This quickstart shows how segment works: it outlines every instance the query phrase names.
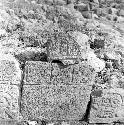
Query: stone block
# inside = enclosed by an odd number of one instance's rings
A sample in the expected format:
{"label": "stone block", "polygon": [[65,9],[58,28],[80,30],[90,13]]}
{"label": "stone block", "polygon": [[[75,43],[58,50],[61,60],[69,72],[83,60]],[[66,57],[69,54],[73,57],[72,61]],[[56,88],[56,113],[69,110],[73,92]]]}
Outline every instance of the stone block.
{"label": "stone block", "polygon": [[49,84],[50,82],[51,72],[51,68],[50,63],[38,61],[28,61],[27,63],[26,61],[25,69],[25,73],[24,84]]}
{"label": "stone block", "polygon": [[62,38],[58,38],[58,40],[52,41],[50,44],[48,52],[49,53],[49,57],[52,59],[73,59],[77,58],[81,56],[80,52],[80,48],[79,46],[73,38],[65,38],[69,36],[65,36],[63,37],[62,35]]}
{"label": "stone block", "polygon": [[96,90],[92,91],[91,95],[92,97],[92,101],[89,122],[92,123],[110,123],[120,121],[120,122],[124,122],[124,91],[123,89],[115,88],[117,89],[101,90]]}
{"label": "stone block", "polygon": [[89,101],[90,97],[91,87],[87,86],[79,85],[56,85],[43,86],[39,85],[24,85],[23,88],[21,104],[21,113],[25,120],[26,119],[30,120],[33,119],[37,119],[37,118],[41,119],[45,119],[49,121],[65,120],[80,120],[83,116],[86,110],[88,101]]}
{"label": "stone block", "polygon": [[64,85],[81,85],[79,84],[87,85],[91,85],[92,78],[93,74],[92,68],[91,68],[85,63],[78,64],[70,65],[66,67],[60,67],[58,63],[51,63],[35,61],[29,61],[28,63],[27,61],[25,68],[25,72],[24,85],[34,85],[32,84],[39,85],[51,85],[49,84],[55,85],[59,85],[57,84]]}
{"label": "stone block", "polygon": [[19,67],[19,63],[13,56],[9,55],[1,54],[0,52],[0,57],[1,55],[0,60],[0,84],[17,84],[15,85],[20,84],[21,78],[21,71]]}
{"label": "stone block", "polygon": [[0,121],[3,120],[17,120],[19,117],[19,90],[18,86],[14,85],[0,84]]}

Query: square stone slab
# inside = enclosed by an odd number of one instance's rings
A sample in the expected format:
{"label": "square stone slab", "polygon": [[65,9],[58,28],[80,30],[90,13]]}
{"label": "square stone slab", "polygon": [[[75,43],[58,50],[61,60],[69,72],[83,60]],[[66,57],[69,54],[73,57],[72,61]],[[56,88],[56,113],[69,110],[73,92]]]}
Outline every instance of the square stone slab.
{"label": "square stone slab", "polygon": [[67,120],[80,120],[83,116],[86,110],[88,102],[90,98],[91,86],[75,85],[50,85],[46,86],[36,85],[24,85],[23,88],[21,104],[21,112],[22,116],[26,119],[31,119],[29,120],[36,118],[34,119],[38,118],[42,119],[44,118],[48,120],[48,121]]}
{"label": "square stone slab", "polygon": [[117,89],[102,90],[98,90],[92,91],[91,95],[92,97],[92,101],[89,122],[92,123],[110,123],[119,121],[124,122],[124,90],[119,88],[115,88]]}

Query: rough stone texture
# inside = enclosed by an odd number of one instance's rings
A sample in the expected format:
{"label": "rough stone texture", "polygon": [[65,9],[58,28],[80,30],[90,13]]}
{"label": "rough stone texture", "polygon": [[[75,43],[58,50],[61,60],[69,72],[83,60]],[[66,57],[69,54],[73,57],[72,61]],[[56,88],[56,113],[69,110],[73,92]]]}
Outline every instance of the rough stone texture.
{"label": "rough stone texture", "polygon": [[52,63],[36,61],[30,61],[26,63],[25,68],[25,72],[24,85],[28,84],[31,85],[35,84],[40,85],[50,85],[50,84],[54,85],[63,84],[67,85],[71,85],[78,84],[76,85],[83,84],[87,83],[91,85],[93,85],[89,82],[92,80],[92,68],[88,66],[85,62],[80,64],[71,65],[66,67],[60,65],[56,63]]}
{"label": "rough stone texture", "polygon": [[122,97],[124,97],[124,93],[123,89],[121,89],[115,88],[117,89],[101,90],[96,90],[91,93],[92,97],[92,101],[90,115],[90,123],[110,123],[119,121],[123,122],[124,118],[124,113],[123,115],[124,109],[124,101],[123,103],[124,98]]}
{"label": "rough stone texture", "polygon": [[19,125],[16,123],[19,123],[15,120],[0,120],[0,125]]}
{"label": "rough stone texture", "polygon": [[17,84],[15,85],[20,84],[21,76],[21,70],[19,68],[19,64],[18,62],[13,56],[4,54],[0,54],[1,58],[0,56],[0,84],[14,84],[12,85]]}
{"label": "rough stone texture", "polygon": [[86,110],[87,104],[89,100],[90,92],[88,87],[86,86],[68,85],[70,86],[64,85],[57,86],[55,85],[48,86],[30,85],[24,85],[23,90],[22,100],[21,111],[24,118],[32,119],[36,118],[40,118],[40,119],[44,118],[51,121],[62,120],[80,120],[83,116]]}
{"label": "rough stone texture", "polygon": [[42,85],[40,84],[44,85],[42,84],[49,84],[50,82],[51,72],[51,68],[50,64],[51,65],[50,63],[37,61],[36,62],[30,61],[28,62],[26,62],[25,67],[25,73],[24,84],[37,84]]}
{"label": "rough stone texture", "polygon": [[11,55],[4,54],[0,53],[0,121],[3,120],[17,120],[19,117],[19,90],[20,90],[19,86],[21,82],[21,70],[20,70],[18,61]]}
{"label": "rough stone texture", "polygon": [[71,39],[66,38],[66,36],[63,37],[62,35],[62,38],[58,39],[60,40],[56,40],[50,43],[49,50],[48,48],[49,53],[49,57],[52,59],[71,59],[78,58],[80,55],[80,48],[78,44],[74,41],[75,40],[71,38]]}
{"label": "rough stone texture", "polygon": [[7,120],[7,119],[9,120],[13,119],[14,120],[18,119],[19,113],[19,99],[18,101],[19,97],[19,90],[18,86],[14,85],[0,84],[0,121],[4,119]]}
{"label": "rough stone texture", "polygon": [[[21,107],[21,112],[23,116],[25,119],[29,119],[40,118],[40,119],[44,118],[50,121],[63,120],[78,120],[82,118],[86,110],[87,106],[88,103],[90,99],[90,95],[92,87],[93,82],[91,82],[93,74],[92,69],[85,64],[87,63],[84,63],[73,65],[63,68],[58,65],[58,64],[54,63],[38,62],[31,62],[31,61],[26,63],[26,76],[25,74],[26,80],[25,79],[24,82],[22,94]],[[41,73],[45,70],[47,75],[47,73],[50,73],[48,77],[49,81],[51,82],[47,82],[47,78],[46,76],[36,75],[41,72]],[[45,66],[46,69],[41,68]],[[47,72],[46,70],[47,68],[49,70]]]}

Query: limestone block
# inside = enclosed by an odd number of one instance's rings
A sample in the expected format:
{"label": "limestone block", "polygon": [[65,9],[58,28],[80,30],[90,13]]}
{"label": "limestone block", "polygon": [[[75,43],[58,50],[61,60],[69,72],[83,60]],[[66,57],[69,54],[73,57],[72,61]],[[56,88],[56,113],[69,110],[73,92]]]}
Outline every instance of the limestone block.
{"label": "limestone block", "polygon": [[21,76],[21,71],[19,67],[20,66],[18,61],[11,55],[7,54],[1,54],[0,52],[0,84],[20,84]]}
{"label": "limestone block", "polygon": [[25,85],[24,84],[23,89],[21,104],[21,113],[24,118],[30,120],[35,118],[43,119],[43,118],[49,121],[66,120],[78,120],[82,118],[86,110],[87,104],[90,98],[91,87],[89,91],[89,87],[81,85],[51,85],[47,86],[35,85]]}
{"label": "limestone block", "polygon": [[50,63],[37,61],[28,61],[27,63],[26,61],[25,68],[25,75],[24,84],[49,84],[50,82],[51,72],[51,68]]}
{"label": "limestone block", "polygon": [[0,84],[0,120],[10,120],[14,119],[12,120],[17,120],[19,116],[19,90],[18,86],[14,85]]}
{"label": "limestone block", "polygon": [[80,57],[80,50],[79,46],[72,37],[70,39],[66,37],[69,37],[67,36],[59,36],[63,38],[57,38],[59,39],[51,42],[48,50],[49,56],[51,59],[69,59],[78,58],[79,55]]}
{"label": "limestone block", "polygon": [[49,84],[55,85],[59,85],[57,84],[64,85],[78,85],[82,84],[91,85],[93,76],[93,68],[92,68],[85,63],[77,64],[72,65],[63,67],[60,67],[60,65],[56,63],[51,63],[35,61],[29,61],[28,63],[27,61],[25,68],[25,72],[24,85],[34,85],[32,84],[39,85],[51,85]]}
{"label": "limestone block", "polygon": [[90,114],[90,123],[110,123],[119,121],[124,122],[124,93],[123,89],[121,89],[115,88],[117,89],[101,90],[95,90],[91,93],[92,99],[91,109]]}

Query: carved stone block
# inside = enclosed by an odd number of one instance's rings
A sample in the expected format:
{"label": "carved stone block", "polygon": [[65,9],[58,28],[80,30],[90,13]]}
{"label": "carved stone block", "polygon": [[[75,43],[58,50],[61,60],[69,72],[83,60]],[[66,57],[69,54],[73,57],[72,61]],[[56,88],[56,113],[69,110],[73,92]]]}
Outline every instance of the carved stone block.
{"label": "carved stone block", "polygon": [[50,83],[51,71],[51,67],[50,63],[37,61],[29,61],[26,63],[25,70],[25,75],[24,84],[40,84],[38,85],[44,84],[48,84]]}
{"label": "carved stone block", "polygon": [[89,101],[90,97],[91,87],[87,86],[75,85],[51,85],[47,86],[35,85],[24,85],[23,88],[21,104],[21,113],[25,119],[31,119],[38,118],[42,119],[44,118],[48,120],[48,121],[67,120],[78,120],[82,118],[86,110],[88,101]]}
{"label": "carved stone block", "polygon": [[124,122],[124,93],[123,89],[118,89],[118,88],[116,89],[102,90],[98,90],[94,91],[91,93],[92,97],[92,101],[90,115],[90,123],[110,123],[119,121]]}
{"label": "carved stone block", "polygon": [[29,84],[29,85],[33,84],[38,85],[51,85],[49,84],[55,85],[59,85],[57,84],[64,85],[73,85],[75,84],[79,85],[81,84],[86,85],[90,85],[92,84],[91,80],[92,81],[93,72],[91,68],[85,63],[78,64],[72,65],[70,65],[66,67],[60,67],[60,65],[56,63],[51,63],[35,61],[36,62],[30,61],[26,63],[25,72],[24,85]]}
{"label": "carved stone block", "polygon": [[80,49],[79,45],[74,40],[72,37],[68,38],[68,36],[64,36],[64,37],[58,39],[57,37],[58,40],[52,41],[49,46],[48,53],[49,53],[49,57],[52,59],[73,59],[77,58],[76,59],[80,57],[81,56]]}

